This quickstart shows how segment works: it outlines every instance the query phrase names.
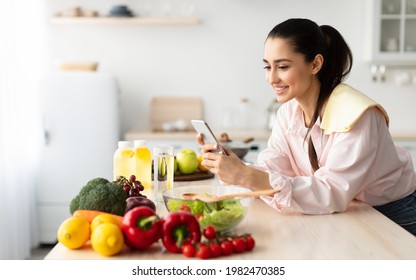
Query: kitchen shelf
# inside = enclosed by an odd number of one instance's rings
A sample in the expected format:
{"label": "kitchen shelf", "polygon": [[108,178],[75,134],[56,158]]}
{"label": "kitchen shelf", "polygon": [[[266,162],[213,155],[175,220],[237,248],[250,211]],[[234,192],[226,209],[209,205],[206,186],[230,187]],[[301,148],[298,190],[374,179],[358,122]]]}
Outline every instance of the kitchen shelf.
{"label": "kitchen shelf", "polygon": [[155,17],[54,17],[49,20],[52,25],[196,25],[200,23],[200,19],[192,17],[171,18]]}

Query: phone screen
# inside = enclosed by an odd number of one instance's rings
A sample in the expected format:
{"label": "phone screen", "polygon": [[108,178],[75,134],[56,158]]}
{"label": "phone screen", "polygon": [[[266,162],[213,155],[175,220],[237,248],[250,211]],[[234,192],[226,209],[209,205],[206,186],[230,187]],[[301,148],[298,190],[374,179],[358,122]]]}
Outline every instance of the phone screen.
{"label": "phone screen", "polygon": [[197,132],[202,134],[204,143],[207,144],[217,144],[219,148],[220,149],[212,152],[217,152],[222,151],[226,156],[227,154],[225,150],[224,150],[219,142],[206,122],[202,120],[191,120],[191,122]]}

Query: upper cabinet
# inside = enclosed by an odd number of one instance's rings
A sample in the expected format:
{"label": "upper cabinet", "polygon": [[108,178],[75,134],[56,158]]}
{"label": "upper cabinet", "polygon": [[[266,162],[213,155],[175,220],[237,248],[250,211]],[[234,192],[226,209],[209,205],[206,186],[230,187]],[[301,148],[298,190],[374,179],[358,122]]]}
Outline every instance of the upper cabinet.
{"label": "upper cabinet", "polygon": [[372,63],[390,65],[416,65],[416,0],[373,0],[371,1],[366,1],[366,23],[367,31],[365,32],[366,50],[366,59]]}

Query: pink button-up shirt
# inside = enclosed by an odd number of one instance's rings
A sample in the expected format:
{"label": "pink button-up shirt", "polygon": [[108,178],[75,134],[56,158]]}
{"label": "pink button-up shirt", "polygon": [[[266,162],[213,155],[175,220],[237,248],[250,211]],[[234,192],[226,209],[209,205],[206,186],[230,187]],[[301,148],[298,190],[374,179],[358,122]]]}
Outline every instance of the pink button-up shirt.
{"label": "pink button-up shirt", "polygon": [[324,134],[319,121],[312,127],[310,134],[319,160],[320,168],[314,172],[309,161],[308,150],[308,141],[304,141],[307,130],[305,126],[302,111],[296,100],[292,100],[279,107],[277,119],[268,142],[268,147],[259,154],[258,161],[253,167],[268,172],[271,186],[281,191],[271,197],[261,197],[265,202],[279,210],[290,206],[305,213],[314,214],[323,214],[344,211],[353,199],[361,200],[371,205],[381,205],[405,197],[416,190],[416,177],[410,155],[405,149],[395,146],[390,134],[383,114],[374,107],[366,110],[352,129],[347,132],[334,132],[329,135]]}

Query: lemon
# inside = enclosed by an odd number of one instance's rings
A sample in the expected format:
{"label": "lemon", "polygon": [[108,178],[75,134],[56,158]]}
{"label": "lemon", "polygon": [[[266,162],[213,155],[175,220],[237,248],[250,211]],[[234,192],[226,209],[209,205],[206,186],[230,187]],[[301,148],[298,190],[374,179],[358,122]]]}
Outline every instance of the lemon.
{"label": "lemon", "polygon": [[110,223],[114,224],[120,228],[121,228],[121,220],[115,217],[114,215],[110,214],[103,213],[98,215],[92,220],[91,225],[91,232],[93,232],[95,228],[99,226],[99,225],[107,222]]}
{"label": "lemon", "polygon": [[118,253],[122,250],[124,243],[124,238],[122,232],[120,228],[114,224],[110,223],[102,223],[95,228],[91,235],[91,243],[93,250],[102,255],[106,256],[110,256],[114,255]]}
{"label": "lemon", "polygon": [[201,161],[202,163],[202,155],[199,155],[198,158],[198,169],[203,172],[204,172],[208,171],[208,167],[207,169],[204,165],[202,165]]}
{"label": "lemon", "polygon": [[70,217],[63,222],[58,229],[57,235],[58,241],[68,248],[72,249],[76,249],[80,248],[89,240],[90,234],[90,224],[85,218],[81,217]]}

